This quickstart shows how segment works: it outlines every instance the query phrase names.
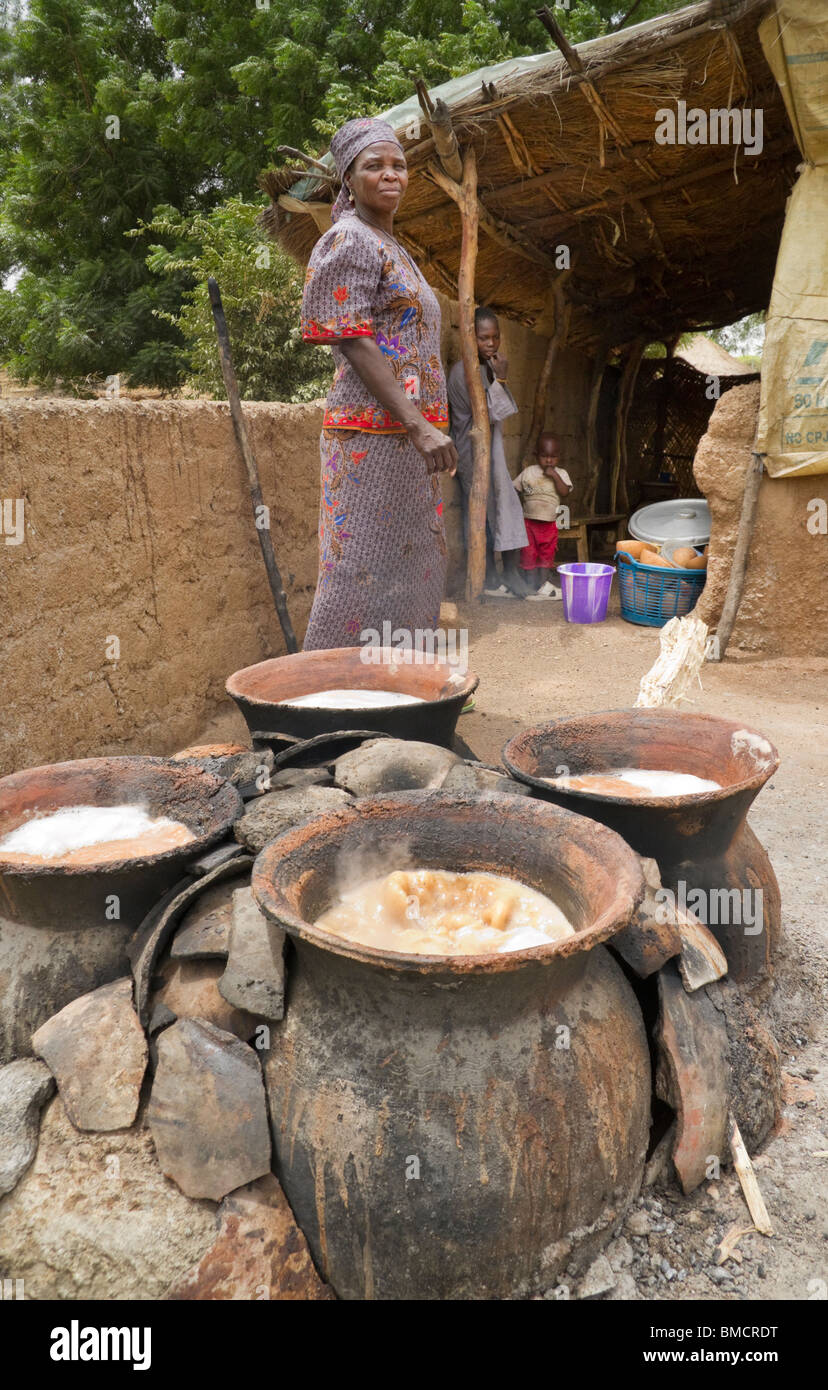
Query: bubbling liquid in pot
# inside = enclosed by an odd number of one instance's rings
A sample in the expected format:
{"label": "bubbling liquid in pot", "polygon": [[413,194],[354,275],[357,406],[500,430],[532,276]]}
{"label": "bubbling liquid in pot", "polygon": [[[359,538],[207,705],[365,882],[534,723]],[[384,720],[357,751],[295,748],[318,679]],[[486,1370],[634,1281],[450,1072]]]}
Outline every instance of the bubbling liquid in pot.
{"label": "bubbling liquid in pot", "polygon": [[524,950],[554,942],[574,934],[574,928],[562,912],[548,897],[510,878],[483,872],[462,873],[422,868],[396,871],[384,877],[371,880],[343,893],[339,901],[316,920],[316,925],[326,932],[362,945],[405,954],[468,955]]}
{"label": "bubbling liquid in pot", "polygon": [[721,784],[713,780],[701,778],[695,775],[668,770],[629,768],[619,768],[600,773],[588,773],[577,775],[567,775],[540,779],[550,785],[571,790],[578,790],[602,795],[631,798],[664,798],[720,790]]}
{"label": "bubbling liquid in pot", "polygon": [[399,692],[369,689],[358,689],[336,688],[283,699],[278,704],[299,707],[326,709],[369,709],[397,705],[408,705],[425,702],[419,697]]}
{"label": "bubbling liquid in pot", "polygon": [[0,856],[10,864],[28,866],[45,863],[66,866],[86,865],[147,856],[188,844],[196,838],[193,832],[183,823],[164,817],[151,818],[146,807],[134,804],[112,806],[74,806],[61,808],[45,815],[35,815],[0,840]]}

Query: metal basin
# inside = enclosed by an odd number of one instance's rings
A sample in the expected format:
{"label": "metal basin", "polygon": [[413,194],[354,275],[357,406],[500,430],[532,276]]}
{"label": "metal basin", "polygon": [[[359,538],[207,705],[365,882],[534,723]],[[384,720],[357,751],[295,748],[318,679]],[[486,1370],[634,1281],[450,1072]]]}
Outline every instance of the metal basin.
{"label": "metal basin", "polygon": [[0,839],[38,812],[49,812],[68,805],[146,804],[150,815],[167,815],[184,823],[197,837],[186,845],[143,857],[74,866],[47,863],[22,867],[0,857],[0,1062],[30,1053],[30,1033],[73,998],[130,972],[125,950],[127,939],[156,901],[185,873],[188,864],[225,835],[243,807],[240,796],[230,783],[191,765],[147,757],[115,757],[80,760],[28,769],[0,779]]}
{"label": "metal basin", "polygon": [[[589,816],[618,832],[638,853],[656,859],[664,886],[679,895],[699,890],[711,908],[707,922],[725,950],[733,977],[744,980],[762,977],[770,968],[772,948],[780,932],[779,888],[767,855],[745,820],[756,795],[780,765],[777,750],[761,733],[735,721],[669,710],[628,709],[595,713],[536,726],[521,732],[504,745],[502,760],[509,773],[531,786],[535,796]],[[549,786],[542,778],[603,772],[620,767],[668,769],[718,781],[722,789],[667,797],[616,797],[594,792]],[[756,928],[743,920],[718,921],[719,907],[734,906],[730,916],[736,916],[734,893],[761,891],[764,921]]]}
{"label": "metal basin", "polygon": [[[290,934],[286,1018],[274,1026],[265,1068],[277,1173],[324,1278],[346,1299],[510,1298],[551,1287],[570,1258],[586,1261],[609,1239],[640,1184],[649,1127],[651,1068],[643,1021],[634,993],[604,944],[628,922],[644,891],[639,861],[619,838],[596,823],[521,796],[457,797],[438,792],[408,792],[366,799],[295,828],[266,847],[254,864],[252,888],[261,908]],[[488,870],[515,878],[554,897],[578,929],[575,936],[533,950],[476,956],[432,957],[379,951],[329,936],[313,923],[337,897],[342,871],[355,865],[364,879],[398,866]]]}
{"label": "metal basin", "polygon": [[[450,746],[462,707],[479,683],[474,673],[459,674],[457,667],[435,657],[418,662],[414,652],[408,660],[392,649],[381,649],[376,664],[363,661],[364,649],[351,647],[298,653],[268,660],[232,674],[225,687],[240,709],[252,734],[284,734],[304,739],[339,730],[369,729],[398,737]],[[284,706],[280,701],[336,688],[396,691],[423,699],[423,704],[334,710]]]}

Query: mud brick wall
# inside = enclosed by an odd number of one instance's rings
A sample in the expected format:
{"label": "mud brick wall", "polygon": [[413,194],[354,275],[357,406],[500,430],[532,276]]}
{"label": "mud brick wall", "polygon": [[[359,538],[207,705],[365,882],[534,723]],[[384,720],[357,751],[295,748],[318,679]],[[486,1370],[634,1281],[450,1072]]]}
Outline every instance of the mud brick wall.
{"label": "mud brick wall", "polygon": [[[116,752],[169,753],[195,739],[228,703],[223,686],[229,672],[285,651],[252,521],[246,473],[239,457],[226,403],[197,400],[92,400],[12,395],[0,400],[0,499],[24,499],[25,533],[21,545],[0,544],[0,670],[4,695],[0,724],[0,774],[41,763]],[[320,404],[244,403],[294,627],[301,645],[316,583]],[[520,413],[505,424],[507,459],[517,473],[546,341],[521,325],[502,320],[503,344]],[[589,373],[589,361],[574,354],[562,358],[550,396],[549,423],[554,419],[577,490]],[[448,593],[462,582],[463,560],[458,485],[444,479],[444,501],[450,556]],[[443,299],[443,356],[448,365],[460,357],[456,305]]]}
{"label": "mud brick wall", "polygon": [[[828,506],[828,475],[774,479],[765,473],[761,481],[755,525],[748,560],[744,590],[730,646],[770,657],[827,658],[828,654],[828,538],[823,525]],[[708,577],[697,613],[711,626],[718,622],[724,602],[741,511],[745,475],[756,433],[760,385],[756,382],[728,390],[717,403],[696,453],[693,472],[711,507],[712,525]]]}
{"label": "mud brick wall", "polygon": [[[232,670],[285,650],[254,531],[246,474],[236,451],[227,404],[202,401],[75,401],[52,398],[0,402],[0,496],[25,500],[25,538],[19,546],[0,544],[0,662],[4,695],[0,727],[0,771],[106,752],[170,753],[197,735],[226,698],[223,683]],[[301,636],[309,613],[316,576],[320,406],[255,404],[244,406],[294,622]],[[121,647],[118,660],[109,659],[115,637]]]}

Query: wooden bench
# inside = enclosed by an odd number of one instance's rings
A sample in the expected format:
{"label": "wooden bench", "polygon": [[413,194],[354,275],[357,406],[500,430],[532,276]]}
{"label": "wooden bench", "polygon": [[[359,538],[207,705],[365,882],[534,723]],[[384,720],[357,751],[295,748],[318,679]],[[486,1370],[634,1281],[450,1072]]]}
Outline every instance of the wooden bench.
{"label": "wooden bench", "polygon": [[558,530],[558,539],[572,539],[576,541],[577,561],[582,562],[589,562],[589,529],[614,526],[626,520],[626,513],[614,513],[612,514],[602,514],[577,520],[568,528]]}

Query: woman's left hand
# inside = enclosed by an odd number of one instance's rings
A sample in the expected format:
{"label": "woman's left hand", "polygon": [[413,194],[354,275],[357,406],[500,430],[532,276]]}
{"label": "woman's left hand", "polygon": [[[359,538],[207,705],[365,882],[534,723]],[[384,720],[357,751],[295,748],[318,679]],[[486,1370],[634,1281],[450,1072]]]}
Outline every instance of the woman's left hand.
{"label": "woman's left hand", "polygon": [[502,380],[506,378],[508,371],[508,359],[499,353],[489,359],[496,378]]}

